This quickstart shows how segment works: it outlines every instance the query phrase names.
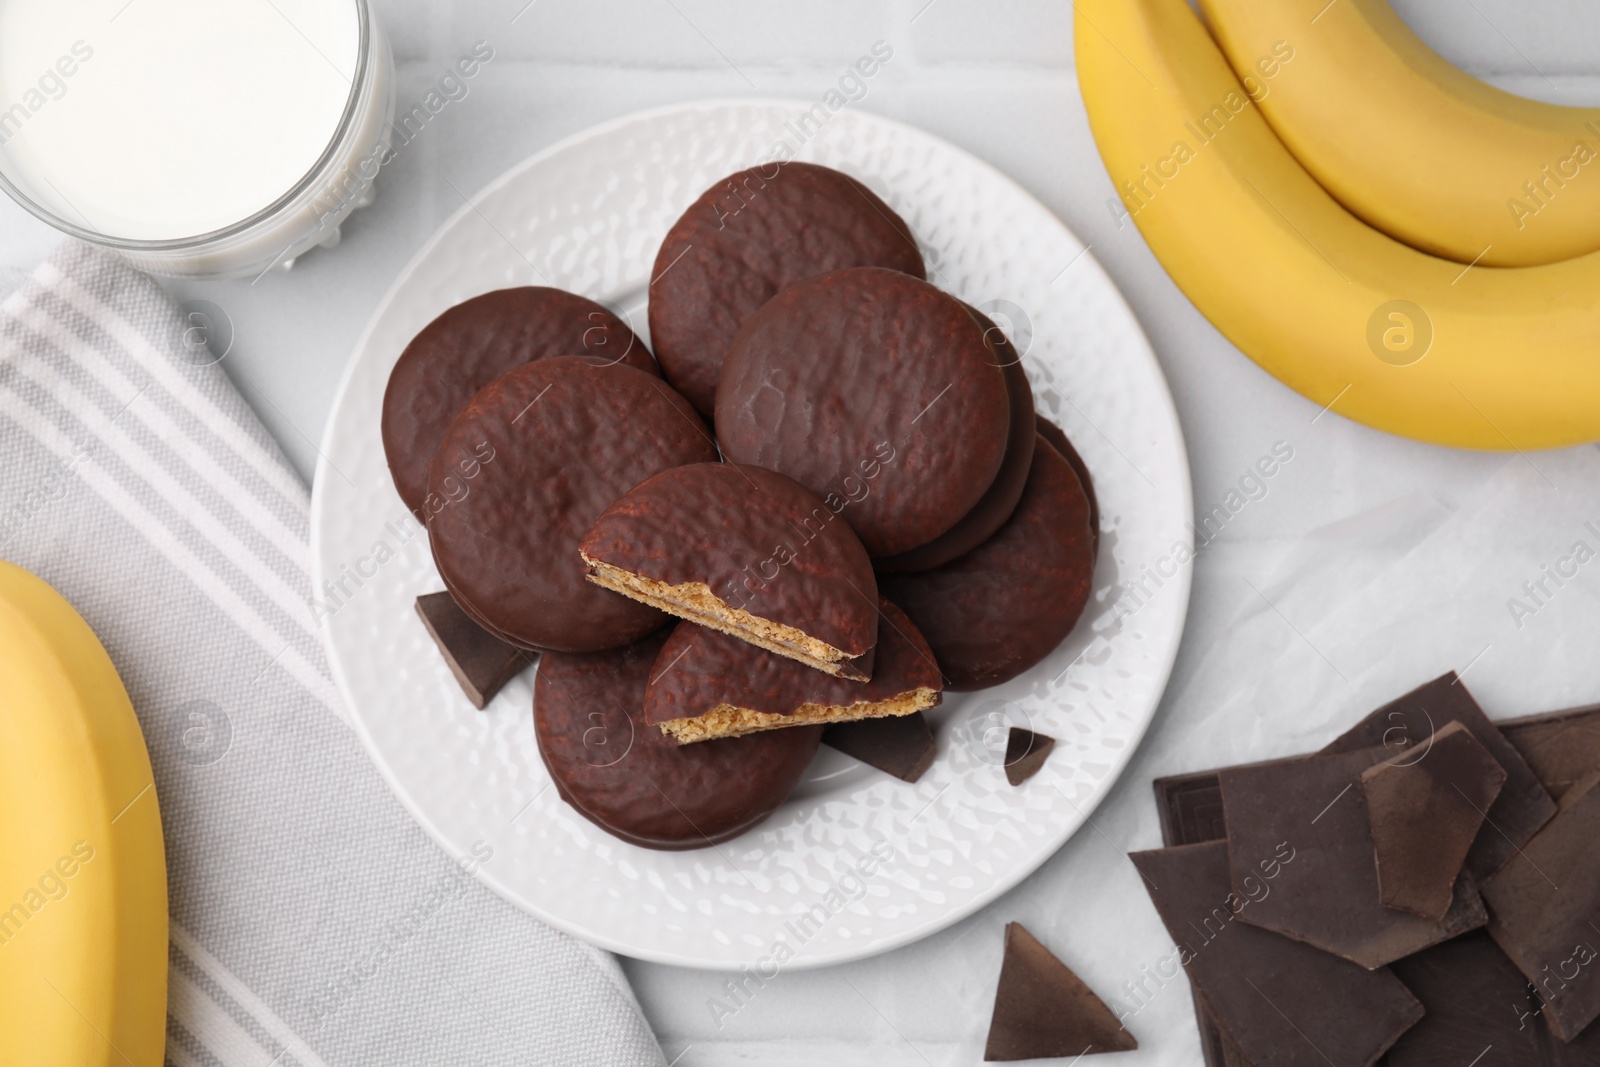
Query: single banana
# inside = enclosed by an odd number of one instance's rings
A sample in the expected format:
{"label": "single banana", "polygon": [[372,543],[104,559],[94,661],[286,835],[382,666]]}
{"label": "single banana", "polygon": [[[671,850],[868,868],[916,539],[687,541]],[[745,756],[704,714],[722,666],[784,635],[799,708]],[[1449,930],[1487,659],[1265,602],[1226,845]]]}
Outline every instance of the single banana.
{"label": "single banana", "polygon": [[148,753],[132,705],[111,661],[86,621],[46,582],[9,563],[0,562],[0,882],[0,1066],[20,1067],[161,1067],[164,1058],[168,956],[168,916],[163,836]]}
{"label": "single banana", "polygon": [[[1236,73],[1253,80],[1261,112],[1301,164],[1349,210],[1382,231],[1418,249],[1464,263],[1524,267],[1552,263],[1600,250],[1600,109],[1556,106],[1508,94],[1468,75],[1429,49],[1382,0],[1200,0],[1201,9]],[[1264,79],[1258,64],[1286,46],[1294,55],[1276,78]]]}
{"label": "single banana", "polygon": [[1545,266],[1508,269],[1465,266],[1422,253],[1370,227],[1331,197],[1285,149],[1186,0],[1077,0],[1075,28],[1078,77],[1095,139],[1123,204],[1172,278],[1214,325],[1256,362],[1316,404],[1391,433],[1453,446],[1520,450],[1570,445],[1600,438],[1600,253]]}

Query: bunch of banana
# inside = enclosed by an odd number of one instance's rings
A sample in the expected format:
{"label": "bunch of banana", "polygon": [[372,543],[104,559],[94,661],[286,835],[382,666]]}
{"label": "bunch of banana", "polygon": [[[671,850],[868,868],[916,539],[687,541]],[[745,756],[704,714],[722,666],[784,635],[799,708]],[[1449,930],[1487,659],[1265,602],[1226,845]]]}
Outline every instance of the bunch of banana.
{"label": "bunch of banana", "polygon": [[151,766],[137,719],[117,672],[89,625],[44,581],[9,563],[0,562],[0,1065],[11,1067],[160,1067],[164,1060],[168,942],[165,856]]}
{"label": "bunch of banana", "polygon": [[1265,118],[1297,159],[1340,202],[1371,225],[1416,248],[1464,263],[1514,267],[1551,263],[1600,250],[1600,109],[1560,107],[1508,94],[1460,71],[1428,48],[1382,0],[1200,0],[1214,36],[1236,71],[1246,72],[1281,41],[1294,49],[1294,60],[1257,101]]}
{"label": "bunch of banana", "polygon": [[[1363,221],[1317,182],[1268,124],[1257,101],[1273,99],[1296,73],[1303,47],[1284,36],[1252,60],[1244,83],[1185,0],[1077,0],[1075,32],[1079,77],[1094,136],[1123,203],[1169,274],[1218,329],[1264,368],[1317,404],[1385,431],[1443,444],[1488,449],[1526,449],[1562,446],[1600,438],[1600,253],[1518,269],[1469,266],[1420,251]],[[1379,126],[1410,101],[1393,98],[1367,120]]]}

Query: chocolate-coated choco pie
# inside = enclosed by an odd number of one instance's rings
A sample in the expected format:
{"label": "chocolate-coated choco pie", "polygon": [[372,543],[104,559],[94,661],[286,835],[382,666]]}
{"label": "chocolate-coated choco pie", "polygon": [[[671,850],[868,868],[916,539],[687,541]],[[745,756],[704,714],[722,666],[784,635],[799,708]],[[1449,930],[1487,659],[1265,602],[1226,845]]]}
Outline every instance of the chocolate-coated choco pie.
{"label": "chocolate-coated choco pie", "polygon": [[519,366],[478,392],[451,424],[429,469],[432,480],[450,476],[458,457],[487,440],[495,452],[460,498],[429,517],[428,530],[435,563],[451,594],[476,623],[516,645],[544,650],[592,651],[626,644],[661,626],[666,618],[657,610],[589,584],[577,545],[587,529],[611,501],[659,470],[715,458],[714,445],[699,415],[665,381],[627,366],[574,357],[558,357]]}
{"label": "chocolate-coated choco pie", "polygon": [[887,447],[893,459],[879,462],[869,492],[842,511],[874,559],[898,555],[933,540],[957,524],[983,498],[1002,468],[1011,423],[1011,399],[1001,358],[983,326],[963,303],[923,281],[881,268],[857,268],[820,275],[784,289],[743,325],[723,366],[716,407],[717,436],[727,459],[780,471],[826,499]]}
{"label": "chocolate-coated choco pie", "polygon": [[441,313],[408,344],[390,374],[384,398],[381,429],[385,453],[395,486],[407,507],[421,515],[427,495],[427,467],[447,427],[472,396],[502,374],[522,364],[551,356],[584,355],[610,362],[621,362],[650,374],[658,373],[649,350],[614,313],[592,300],[554,288],[529,286],[498,290],[471,298]]}
{"label": "chocolate-coated choco pie", "polygon": [[857,180],[830,168],[802,162],[773,162],[734,173],[706,190],[667,232],[651,272],[649,322],[653,344],[667,379],[707,416],[713,414],[721,367],[731,342],[745,321],[783,288],[807,278],[844,267],[875,266],[900,271],[919,279],[925,277],[922,256],[908,227],[885,203]]}
{"label": "chocolate-coated choco pie", "polygon": [[810,763],[819,744],[822,726],[803,726],[682,746],[643,720],[644,697],[652,666],[667,635],[664,630],[623,648],[588,654],[550,653],[542,657],[535,682],[534,723],[542,759],[560,795],[579,812],[611,834],[643,847],[672,850],[698,848],[730,839],[760,823],[786,799]]}

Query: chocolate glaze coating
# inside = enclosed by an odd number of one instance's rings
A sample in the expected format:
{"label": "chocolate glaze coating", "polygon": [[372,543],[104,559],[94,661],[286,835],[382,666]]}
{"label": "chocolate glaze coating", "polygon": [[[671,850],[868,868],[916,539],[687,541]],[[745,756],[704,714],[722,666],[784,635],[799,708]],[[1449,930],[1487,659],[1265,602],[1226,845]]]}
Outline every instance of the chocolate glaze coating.
{"label": "chocolate glaze coating", "polygon": [[784,802],[811,762],[820,739],[822,727],[798,727],[681,746],[644,721],[642,706],[652,664],[667,635],[664,630],[623,648],[591,654],[550,653],[541,658],[535,681],[534,722],[541,755],[561,797],[603,830],[639,846],[669,850],[697,848],[727,840],[760,823]]}
{"label": "chocolate glaze coating", "polygon": [[722,704],[778,715],[790,715],[806,703],[845,706],[858,702],[882,702],[920,688],[943,689],[939,668],[926,641],[904,613],[889,601],[881,601],[882,617],[872,679],[866,683],[838,678],[714,630],[687,622],[679,623],[659,653],[644,700],[645,720],[652,724],[700,715]]}
{"label": "chocolate glaze coating", "polygon": [[1031,386],[1020,356],[1002,329],[983,313],[967,305],[970,312],[982,323],[1004,373],[1010,404],[1010,420],[1005,454],[998,474],[980,501],[949,530],[927,543],[901,554],[876,561],[879,570],[887,572],[927,570],[948,562],[976,547],[989,537],[1010,517],[1021,495],[1031,466],[1033,450],[1038,436]]}
{"label": "chocolate glaze coating", "polygon": [[669,230],[653,266],[648,315],[653,343],[666,378],[708,417],[713,413],[720,369],[731,342],[746,319],[787,285],[832,270],[857,266],[878,266],[925,278],[923,260],[908,227],[884,202],[860,183],[838,171],[806,162],[770,163],[733,174],[706,190]]}
{"label": "chocolate glaze coating", "polygon": [[784,289],[749,319],[734,340],[723,369],[716,406],[716,428],[726,458],[779,470],[829,500],[850,500],[843,512],[874,559],[893,556],[926,543],[950,529],[980,501],[998,475],[1006,449],[1011,408],[1004,372],[982,326],[959,300],[916,278],[880,268],[856,268],[821,275]]}
{"label": "chocolate glaze coating", "polygon": [[490,292],[467,300],[441,313],[409,342],[390,374],[384,398],[381,428],[386,458],[398,492],[408,508],[420,513],[427,493],[427,465],[449,425],[471,397],[498,376],[524,363],[559,355],[585,355],[626,364],[654,375],[658,371],[648,349],[620,319],[602,305],[572,293],[550,287],[519,287]]}
{"label": "chocolate glaze coating", "polygon": [[1092,478],[1086,464],[1079,455],[1062,429],[1050,420],[1036,414],[1037,433],[1060,454],[1065,458],[1078,476],[1088,499],[1090,523],[1093,534],[1095,554],[1097,558],[1100,536],[1100,514]]}
{"label": "chocolate glaze coating", "polygon": [[945,675],[948,689],[959,691],[981,689],[1010,680],[1041,661],[1070,633],[1088,600],[1093,570],[1093,553],[1086,496],[1070,465],[1043,441],[1035,450],[1033,464],[1023,496],[1011,518],[990,540],[946,566],[919,573],[881,576],[880,585],[885,595],[901,606],[926,637]]}
{"label": "chocolate glaze coating", "polygon": [[674,468],[652,476],[607,506],[581,541],[584,555],[653,579],[674,584],[703,581],[719,599],[761,618],[796,628],[855,657],[869,652],[878,642],[877,588],[871,563],[853,530],[819,497],[791,479],[764,468],[722,463],[706,463]]}
{"label": "chocolate glaze coating", "polygon": [[589,583],[577,546],[586,530],[613,499],[661,469],[715,458],[713,442],[699,415],[664,381],[626,366],[572,357],[559,357],[522,365],[499,378],[472,398],[448,429],[430,466],[430,492],[451,501],[428,517],[430,544],[439,572],[459,604],[479,624],[517,645],[545,650],[594,651],[629,643],[665,623],[663,613]]}

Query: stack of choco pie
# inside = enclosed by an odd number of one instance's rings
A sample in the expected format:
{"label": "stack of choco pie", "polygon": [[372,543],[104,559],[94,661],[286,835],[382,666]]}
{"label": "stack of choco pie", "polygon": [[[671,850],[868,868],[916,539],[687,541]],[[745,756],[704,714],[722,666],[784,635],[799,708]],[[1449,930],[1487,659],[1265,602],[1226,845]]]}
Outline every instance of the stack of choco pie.
{"label": "stack of choco pie", "polygon": [[555,288],[511,288],[472,298],[441,314],[408,344],[388,380],[381,433],[399,495],[425,524],[445,592],[418,599],[419,613],[477,706],[539,653],[533,715],[542,756],[562,798],[612,835],[646,847],[683,850],[721,842],[754,826],[785,801],[823,741],[911,781],[926,769],[936,749],[923,711],[940,703],[942,690],[975,690],[1010,680],[1047,656],[1072,630],[1089,595],[1099,526],[1089,475],[1061,430],[1037,418],[1021,359],[992,320],[925,281],[923,259],[904,221],[859,182],[828,168],[790,161],[734,173],[698,198],[665,236],[652,273],[648,318],[655,354],[608,308]]}

